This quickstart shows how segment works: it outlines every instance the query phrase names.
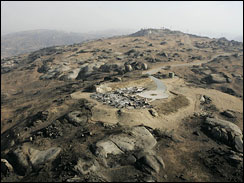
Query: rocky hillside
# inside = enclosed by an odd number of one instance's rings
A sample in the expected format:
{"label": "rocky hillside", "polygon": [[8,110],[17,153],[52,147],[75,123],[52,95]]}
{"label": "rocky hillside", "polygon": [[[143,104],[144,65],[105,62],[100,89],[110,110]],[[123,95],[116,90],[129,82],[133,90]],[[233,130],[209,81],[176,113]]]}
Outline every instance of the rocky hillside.
{"label": "rocky hillside", "polygon": [[[243,181],[243,44],[235,41],[229,41],[224,38],[218,39],[212,39],[165,29],[145,29],[128,36],[115,37],[62,46],[54,46],[45,48],[26,54],[1,59],[1,181],[41,181],[91,182],[96,181],[131,181],[135,182],[148,181],[166,182],[173,181]],[[166,98],[154,100],[143,96],[143,92],[160,91],[152,78],[158,78],[166,87]],[[158,93],[151,93],[152,97]]]}

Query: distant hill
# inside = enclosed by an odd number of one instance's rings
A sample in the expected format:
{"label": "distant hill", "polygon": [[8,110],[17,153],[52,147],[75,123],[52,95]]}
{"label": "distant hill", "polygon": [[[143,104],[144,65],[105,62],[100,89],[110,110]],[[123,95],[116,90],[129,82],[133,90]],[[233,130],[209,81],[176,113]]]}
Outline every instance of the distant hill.
{"label": "distant hill", "polygon": [[15,56],[20,54],[27,53],[38,50],[42,48],[59,45],[66,45],[83,42],[83,41],[93,39],[100,38],[106,35],[90,34],[75,33],[71,32],[71,33],[62,31],[42,29],[40,30],[23,31],[21,32],[12,33],[5,35],[1,36],[1,58],[12,56]]}

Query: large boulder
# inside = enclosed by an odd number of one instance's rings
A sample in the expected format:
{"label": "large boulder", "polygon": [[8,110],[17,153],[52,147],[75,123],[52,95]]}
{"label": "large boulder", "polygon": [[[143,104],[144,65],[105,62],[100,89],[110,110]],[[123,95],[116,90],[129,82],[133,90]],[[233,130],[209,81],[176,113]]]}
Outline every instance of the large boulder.
{"label": "large boulder", "polygon": [[39,165],[47,162],[51,160],[53,160],[58,156],[61,151],[61,148],[57,147],[52,147],[46,150],[42,151],[36,150],[38,149],[29,148],[28,152],[28,156],[30,161],[32,165],[33,166],[35,167]]}
{"label": "large boulder", "polygon": [[135,128],[134,126],[130,132],[130,133],[136,140],[136,142],[135,147],[139,149],[151,149],[155,146],[157,142],[153,135],[150,133],[148,129],[143,126],[136,126]]}
{"label": "large boulder", "polygon": [[20,175],[25,175],[26,172],[29,166],[29,164],[27,160],[27,155],[23,152],[21,148],[17,148],[16,150],[12,151],[8,154],[8,159],[10,163],[13,167],[16,173]]}
{"label": "large boulder", "polygon": [[89,174],[89,173],[98,171],[100,169],[100,165],[99,164],[95,159],[89,160],[85,160],[80,158],[74,168],[76,168],[74,169],[83,175]]}
{"label": "large boulder", "polygon": [[11,164],[5,159],[1,159],[1,174],[2,172],[5,176],[9,173],[13,171],[13,168]]}
{"label": "large boulder", "polygon": [[91,64],[85,64],[87,65],[84,64],[82,68],[81,68],[79,73],[77,77],[75,78],[78,79],[83,79],[93,74],[94,68],[93,70],[93,65]]}
{"label": "large boulder", "polygon": [[112,135],[107,138],[108,139],[104,139],[101,141],[97,142],[96,146],[97,148],[96,154],[100,155],[99,154],[107,156],[107,154],[115,154],[113,155],[121,154],[125,152],[127,152],[137,150],[149,150],[153,148],[156,144],[157,142],[153,135],[143,126],[136,126],[129,130],[125,133],[121,133],[116,135]]}
{"label": "large boulder", "polygon": [[103,63],[104,62],[101,62],[97,63],[89,63],[89,64],[87,63],[82,65],[82,67],[81,67],[79,72],[76,78],[77,80],[82,79],[86,79],[90,77],[92,75],[97,73],[100,67]]}
{"label": "large boulder", "polygon": [[148,172],[146,173],[150,173],[152,174],[154,172],[159,173],[161,169],[165,169],[165,164],[163,160],[160,156],[156,156],[155,154],[149,153],[145,152],[147,153],[142,153],[145,154],[141,157],[137,159],[136,163],[136,167],[137,167],[143,171]]}
{"label": "large boulder", "polygon": [[225,77],[221,74],[211,74],[206,78],[208,79],[208,83],[226,83],[227,81]]}
{"label": "large boulder", "polygon": [[122,70],[122,64],[120,63],[107,63],[103,65],[98,69],[103,72],[107,72],[116,71],[116,72]]}
{"label": "large boulder", "polygon": [[80,71],[80,68],[79,68],[72,70],[68,73],[67,78],[69,80],[76,79]]}
{"label": "large boulder", "polygon": [[69,122],[75,125],[75,126],[83,124],[87,122],[88,120],[88,118],[86,114],[85,114],[81,111],[73,111],[69,113],[64,117],[69,121],[67,122]]}
{"label": "large boulder", "polygon": [[117,154],[121,154],[124,152],[122,151],[118,148],[119,147],[114,144],[116,143],[113,143],[110,139],[106,139],[104,140],[98,141],[96,144],[96,153],[95,151],[96,155],[97,155],[101,157],[105,157],[106,158],[108,154],[119,155]]}
{"label": "large boulder", "polygon": [[208,134],[214,139],[218,141],[220,141],[231,147],[235,150],[239,152],[243,152],[243,136],[242,132],[238,126],[228,121],[215,118],[208,118],[208,116],[203,124],[203,127],[204,131]]}
{"label": "large boulder", "polygon": [[146,63],[142,63],[142,68],[143,70],[147,70],[148,68],[148,67]]}
{"label": "large boulder", "polygon": [[133,70],[133,69],[131,65],[125,65],[125,71],[128,72],[134,71]]}
{"label": "large boulder", "polygon": [[104,85],[94,85],[93,87],[93,91],[94,91],[98,93],[106,93],[112,91],[112,88]]}
{"label": "large boulder", "polygon": [[36,168],[40,165],[53,160],[58,156],[61,151],[61,148],[57,147],[52,147],[46,150],[41,151],[30,147],[20,147],[15,150],[11,152],[8,154],[9,160],[9,161],[13,166],[15,171],[20,175],[26,175],[24,174],[32,168]]}

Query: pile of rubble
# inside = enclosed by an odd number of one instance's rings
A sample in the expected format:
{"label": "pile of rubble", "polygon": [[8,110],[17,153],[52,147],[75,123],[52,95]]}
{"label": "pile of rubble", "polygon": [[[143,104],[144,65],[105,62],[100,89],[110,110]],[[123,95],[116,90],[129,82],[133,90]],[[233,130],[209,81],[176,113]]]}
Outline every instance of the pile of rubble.
{"label": "pile of rubble", "polygon": [[145,90],[145,88],[139,87],[131,87],[127,88],[124,88],[113,91],[106,93],[95,93],[90,95],[90,97],[95,99],[100,102],[102,102],[105,104],[118,108],[137,108],[149,108],[151,107],[147,101],[147,100],[148,99],[137,96],[136,94],[141,92]]}

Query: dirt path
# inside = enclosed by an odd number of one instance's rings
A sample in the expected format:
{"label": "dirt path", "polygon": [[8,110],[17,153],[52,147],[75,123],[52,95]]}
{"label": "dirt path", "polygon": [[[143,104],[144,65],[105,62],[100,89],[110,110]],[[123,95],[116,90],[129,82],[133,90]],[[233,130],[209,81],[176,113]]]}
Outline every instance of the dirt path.
{"label": "dirt path", "polygon": [[173,78],[175,79],[165,79],[164,82],[168,87],[169,92],[170,91],[174,91],[176,93],[181,94],[187,97],[190,102],[190,106],[187,107],[174,114],[166,116],[170,118],[170,120],[175,121],[176,124],[179,124],[178,119],[179,121],[181,120],[188,115],[192,115],[195,112],[201,112],[202,110],[200,104],[200,99],[201,95],[205,95],[210,97],[212,100],[212,104],[216,106],[216,108],[220,110],[221,111],[228,110],[232,110],[238,112],[243,113],[243,104],[242,100],[234,96],[212,89],[208,89],[191,87],[187,86],[187,84],[183,79],[177,78]]}

